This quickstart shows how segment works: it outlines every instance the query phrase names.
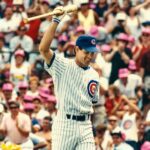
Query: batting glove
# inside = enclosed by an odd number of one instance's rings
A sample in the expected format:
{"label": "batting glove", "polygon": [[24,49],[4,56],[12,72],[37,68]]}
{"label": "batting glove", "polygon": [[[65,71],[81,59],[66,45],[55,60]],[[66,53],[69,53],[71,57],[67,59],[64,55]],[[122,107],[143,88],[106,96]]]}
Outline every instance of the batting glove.
{"label": "batting glove", "polygon": [[65,8],[63,6],[59,6],[55,8],[54,11],[54,12],[58,12],[58,14],[53,16],[52,19],[53,21],[59,23],[66,14],[66,13],[63,8]]}

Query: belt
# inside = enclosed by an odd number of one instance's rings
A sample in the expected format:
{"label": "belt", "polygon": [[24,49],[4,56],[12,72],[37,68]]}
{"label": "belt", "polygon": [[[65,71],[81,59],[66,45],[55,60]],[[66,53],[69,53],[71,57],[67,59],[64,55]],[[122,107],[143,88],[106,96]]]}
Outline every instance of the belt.
{"label": "belt", "polygon": [[90,115],[89,114],[85,115],[76,115],[66,114],[67,119],[69,119],[79,121],[84,121],[89,119],[90,117]]}
{"label": "belt", "polygon": [[105,105],[101,104],[96,104],[98,105],[94,105],[94,107],[103,107]]}

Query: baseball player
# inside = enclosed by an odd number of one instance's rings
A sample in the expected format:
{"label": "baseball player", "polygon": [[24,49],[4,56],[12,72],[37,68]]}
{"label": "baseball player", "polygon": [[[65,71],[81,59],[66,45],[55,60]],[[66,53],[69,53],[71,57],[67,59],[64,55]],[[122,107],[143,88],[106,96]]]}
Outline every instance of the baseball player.
{"label": "baseball player", "polygon": [[[94,56],[97,51],[95,38],[87,35],[82,35],[77,39],[76,44],[74,49],[76,55],[74,60],[72,60],[59,56],[49,49],[49,45],[50,45],[54,37],[56,28],[63,16],[64,15],[58,15],[54,16],[51,24],[48,29],[45,33],[40,43],[39,50],[45,61],[45,68],[52,77],[54,82],[55,87],[55,94],[58,100],[57,108],[58,110],[57,115],[54,120],[52,128],[52,150],[95,150],[95,144],[92,129],[92,125],[90,119],[90,114],[93,113],[92,104],[97,102],[99,98],[99,77],[97,73],[94,69],[89,66],[90,62],[93,60]],[[65,14],[61,6],[54,9],[61,12]]]}

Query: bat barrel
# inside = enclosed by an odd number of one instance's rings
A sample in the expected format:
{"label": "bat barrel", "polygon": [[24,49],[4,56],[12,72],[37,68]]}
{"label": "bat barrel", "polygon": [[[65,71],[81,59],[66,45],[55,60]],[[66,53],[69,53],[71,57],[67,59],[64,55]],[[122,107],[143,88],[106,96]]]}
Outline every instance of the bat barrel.
{"label": "bat barrel", "polygon": [[[24,23],[27,23],[33,20],[44,18],[48,16],[56,15],[60,13],[59,11],[52,11],[54,12],[50,12],[40,15],[29,18],[25,18],[23,19]],[[63,8],[64,12],[69,13],[77,11],[77,6],[75,5],[69,5]]]}

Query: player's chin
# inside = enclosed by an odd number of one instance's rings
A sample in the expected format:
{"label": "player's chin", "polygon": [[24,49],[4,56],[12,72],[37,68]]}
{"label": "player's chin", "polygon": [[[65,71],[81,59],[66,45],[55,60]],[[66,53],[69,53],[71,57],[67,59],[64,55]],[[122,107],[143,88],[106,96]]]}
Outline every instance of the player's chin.
{"label": "player's chin", "polygon": [[84,66],[89,66],[91,62],[92,61],[86,61],[84,64]]}

